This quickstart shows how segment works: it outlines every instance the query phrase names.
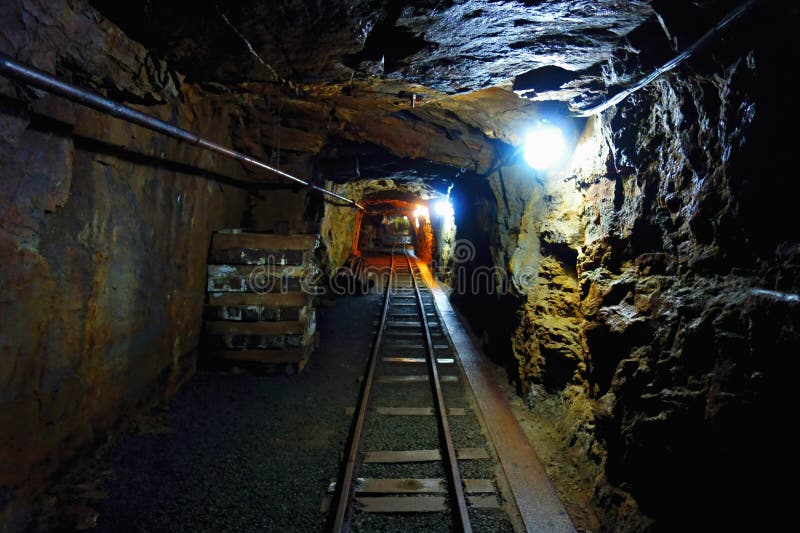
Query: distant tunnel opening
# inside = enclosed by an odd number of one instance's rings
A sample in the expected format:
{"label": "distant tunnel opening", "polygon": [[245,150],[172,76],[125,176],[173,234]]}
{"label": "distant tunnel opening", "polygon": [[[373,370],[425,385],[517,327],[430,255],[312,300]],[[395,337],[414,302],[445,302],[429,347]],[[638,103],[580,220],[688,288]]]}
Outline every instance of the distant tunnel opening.
{"label": "distant tunnel opening", "polygon": [[366,210],[357,217],[354,250],[357,254],[389,253],[393,247],[411,248],[418,258],[429,264],[433,263],[434,268],[448,263],[451,254],[449,244],[453,240],[456,230],[452,208],[446,210],[443,205],[450,206],[448,198],[437,195],[430,197],[416,195],[408,193],[375,193],[362,200]]}

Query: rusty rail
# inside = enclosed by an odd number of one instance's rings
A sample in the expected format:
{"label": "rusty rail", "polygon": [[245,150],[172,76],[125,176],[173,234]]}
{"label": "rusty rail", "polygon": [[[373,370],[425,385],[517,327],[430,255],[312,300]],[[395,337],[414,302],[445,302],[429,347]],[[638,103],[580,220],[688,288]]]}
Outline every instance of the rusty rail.
{"label": "rusty rail", "polygon": [[[444,462],[450,499],[457,530],[467,533],[472,532],[464,486],[458,468],[456,451],[451,433],[435,352],[426,306],[416,277],[418,272],[407,252],[403,251],[411,284],[405,289],[393,289],[399,271],[403,271],[404,265],[395,263],[395,250],[393,246],[390,258],[390,273],[377,332],[361,389],[358,405],[351,429],[346,458],[337,481],[336,511],[331,523],[331,530],[336,533],[349,531],[353,518],[356,487],[364,444],[364,429],[372,395],[378,361],[384,348],[384,333],[395,292],[402,294],[412,292],[420,319],[419,327],[424,338],[424,347],[427,359],[435,412],[440,436],[441,457]],[[399,298],[411,298],[410,294]]]}
{"label": "rusty rail", "polygon": [[432,378],[431,382],[437,415],[445,450],[442,455],[447,467],[447,473],[452,499],[457,511],[458,524],[464,533],[471,533],[472,531],[463,484],[458,468],[455,447],[451,433],[439,375],[434,347],[427,318],[427,312],[419,288],[416,277],[415,267],[412,263],[408,253],[404,251],[405,258],[408,264],[423,326],[428,357],[428,363]]}
{"label": "rusty rail", "polygon": [[356,469],[359,458],[359,454],[363,444],[363,430],[365,425],[367,412],[370,403],[375,371],[381,348],[383,334],[388,314],[392,281],[394,274],[394,247],[390,256],[390,274],[384,297],[384,302],[378,332],[371,351],[368,369],[361,390],[359,401],[359,406],[351,432],[349,449],[344,470],[337,484],[339,488],[337,505],[332,527],[333,533],[338,533],[349,530],[348,524],[350,517],[352,495],[357,474]]}
{"label": "rusty rail", "polygon": [[347,203],[360,210],[365,209],[362,205],[349,198],[299,178],[243,153],[213,142],[184,129],[87,90],[60,80],[44,72],[22,64],[0,51],[0,74],[6,77],[78,103],[101,112],[165,135],[186,143],[239,161],[251,167],[271,172],[292,181]]}

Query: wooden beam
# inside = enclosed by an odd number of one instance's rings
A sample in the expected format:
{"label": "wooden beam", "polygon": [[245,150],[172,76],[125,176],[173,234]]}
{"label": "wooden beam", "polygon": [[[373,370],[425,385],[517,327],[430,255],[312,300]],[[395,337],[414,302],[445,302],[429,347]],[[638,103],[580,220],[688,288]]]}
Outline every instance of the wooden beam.
{"label": "wooden beam", "polygon": [[[427,359],[419,357],[384,357],[383,361],[388,363],[415,364],[423,364],[427,363]],[[437,363],[441,365],[445,364],[447,365],[454,364],[454,358],[437,358]]]}
{"label": "wooden beam", "polygon": [[212,238],[212,249],[241,248],[250,248],[276,250],[314,250],[317,246],[319,236],[315,234],[280,235],[274,234],[239,233],[215,233]]}
{"label": "wooden beam", "polygon": [[[379,415],[394,416],[433,416],[435,413],[433,407],[425,408],[417,408],[403,407],[399,408],[385,407],[376,407],[371,409],[371,412]],[[448,408],[448,416],[466,416],[466,409],[462,408]],[[353,407],[346,408],[346,413],[350,415],[354,414],[355,410]]]}
{"label": "wooden beam", "polygon": [[[430,378],[426,375],[388,375],[382,376],[376,380],[380,383],[389,383],[398,384],[413,383],[428,382]],[[440,377],[440,382],[444,383],[449,382],[458,382],[458,376],[444,375]]]}
{"label": "wooden beam", "polygon": [[286,363],[300,363],[309,357],[311,350],[307,347],[302,347],[285,350],[229,350],[213,352],[211,355],[229,360],[281,364]]}
{"label": "wooden beam", "polygon": [[386,496],[382,497],[356,497],[355,500],[358,509],[363,512],[378,513],[409,513],[432,512],[442,512],[447,511],[445,497],[437,496],[423,496],[409,497]]}
{"label": "wooden beam", "polygon": [[260,305],[274,307],[300,307],[311,303],[311,296],[303,292],[293,292],[281,293],[276,293],[209,293],[208,298],[210,305],[220,306],[229,305],[233,306],[242,305]]}
{"label": "wooden beam", "polygon": [[[433,462],[441,460],[441,454],[439,449],[431,449],[429,450],[412,450],[390,451],[375,451],[365,452],[363,459],[364,463],[390,463]],[[489,455],[484,448],[463,448],[456,451],[458,460],[470,460],[489,459]]]}
{"label": "wooden beam", "polygon": [[213,335],[272,335],[303,334],[307,333],[308,327],[308,321],[284,321],[268,322],[264,321],[256,322],[222,321],[210,321],[205,323],[206,332]]}
{"label": "wooden beam", "polygon": [[293,265],[225,265],[207,265],[208,269],[208,278],[213,279],[244,278],[246,279],[253,275],[273,277],[304,277],[307,273],[307,269],[301,266]]}
{"label": "wooden beam", "polygon": [[[360,511],[374,513],[410,513],[433,512],[443,512],[448,510],[445,497],[437,496],[382,496],[380,497],[356,497],[355,501]],[[477,509],[500,509],[500,505],[495,495],[487,496],[470,496],[466,498],[470,507]]]}

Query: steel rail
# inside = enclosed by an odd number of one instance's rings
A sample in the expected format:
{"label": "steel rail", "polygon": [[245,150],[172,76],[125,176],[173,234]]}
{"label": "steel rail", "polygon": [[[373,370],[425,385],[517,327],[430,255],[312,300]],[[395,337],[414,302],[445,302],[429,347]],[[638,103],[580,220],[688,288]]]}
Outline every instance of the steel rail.
{"label": "steel rail", "polygon": [[455,448],[452,438],[437,366],[435,353],[427,318],[427,313],[421,295],[412,263],[408,254],[404,249],[404,255],[408,263],[412,281],[420,311],[420,315],[424,331],[428,363],[432,378],[431,382],[437,415],[437,419],[439,423],[446,453],[442,454],[447,464],[447,472],[451,495],[456,507],[459,526],[464,533],[471,533],[472,531],[462,480],[458,468]]}
{"label": "steel rail", "polygon": [[349,530],[348,522],[351,506],[352,495],[357,476],[356,467],[358,463],[359,455],[363,442],[363,429],[365,425],[368,406],[370,402],[375,371],[382,342],[391,296],[392,280],[394,276],[394,247],[390,256],[390,274],[385,294],[382,314],[378,330],[370,356],[367,373],[362,385],[357,416],[351,433],[350,444],[345,467],[341,478],[337,484],[338,489],[338,498],[336,512],[333,522],[332,531],[338,533]]}
{"label": "steel rail", "polygon": [[[0,74],[6,77],[78,103],[93,109],[195,146],[232,158],[252,167],[274,173],[282,177],[347,203],[361,211],[365,207],[351,199],[275,168],[251,156],[213,142],[189,131],[87,90],[60,80],[44,72],[16,61],[0,51]],[[233,178],[233,181],[250,184],[255,182]]]}

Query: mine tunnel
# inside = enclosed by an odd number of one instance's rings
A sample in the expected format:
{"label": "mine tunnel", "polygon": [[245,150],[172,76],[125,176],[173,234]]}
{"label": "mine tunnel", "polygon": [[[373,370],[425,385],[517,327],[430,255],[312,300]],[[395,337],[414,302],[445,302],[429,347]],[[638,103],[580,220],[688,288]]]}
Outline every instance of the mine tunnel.
{"label": "mine tunnel", "polygon": [[792,71],[798,63],[796,3],[764,0],[543,0],[336,0],[119,2],[108,0],[1,0],[0,16],[0,531],[526,531],[549,532],[773,531],[791,528],[790,490],[778,487],[793,462],[794,363],[800,351],[800,243]]}

